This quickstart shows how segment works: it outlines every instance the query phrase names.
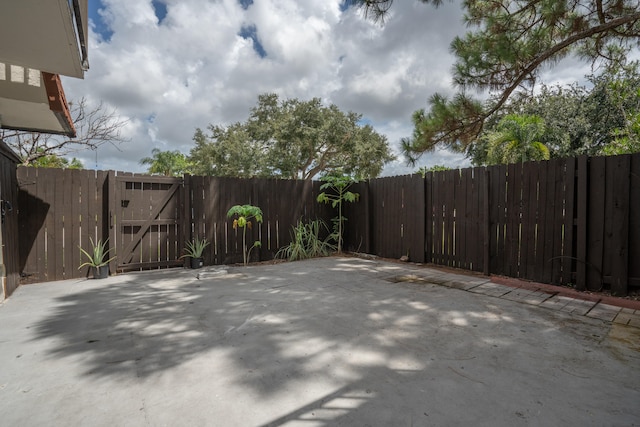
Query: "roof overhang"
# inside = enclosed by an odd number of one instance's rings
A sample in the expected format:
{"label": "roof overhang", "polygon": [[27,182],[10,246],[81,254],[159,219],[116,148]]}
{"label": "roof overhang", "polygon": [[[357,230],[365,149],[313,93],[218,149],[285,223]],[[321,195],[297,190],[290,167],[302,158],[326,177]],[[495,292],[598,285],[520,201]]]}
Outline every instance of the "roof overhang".
{"label": "roof overhang", "polygon": [[88,68],[87,49],[88,23],[87,0],[17,0],[3,2],[0,18],[0,38],[2,45],[0,52],[0,62],[72,77],[83,78],[84,72]]}
{"label": "roof overhang", "polygon": [[7,129],[62,134],[75,138],[75,129],[61,83],[60,78],[57,74],[52,74],[29,69],[22,71],[24,78],[23,82],[11,80],[18,77],[23,67],[9,67],[12,71],[9,79],[2,79],[2,64],[0,64],[0,127]]}
{"label": "roof overhang", "polygon": [[3,2],[0,15],[0,39],[2,43],[0,50],[0,128],[50,133],[63,134],[73,137],[75,132],[59,75],[81,78],[88,67],[87,52],[88,22],[88,0],[13,0]]}

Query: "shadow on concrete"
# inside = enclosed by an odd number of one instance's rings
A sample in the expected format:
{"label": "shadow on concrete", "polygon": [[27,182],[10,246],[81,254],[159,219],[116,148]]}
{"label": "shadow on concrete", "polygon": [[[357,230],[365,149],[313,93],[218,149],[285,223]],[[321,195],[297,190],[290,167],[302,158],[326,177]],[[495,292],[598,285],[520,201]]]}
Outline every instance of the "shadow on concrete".
{"label": "shadow on concrete", "polygon": [[[579,425],[582,416],[559,409],[577,400],[597,410],[607,405],[596,395],[580,387],[593,378],[594,359],[600,379],[621,367],[603,363],[609,353],[600,329],[595,332],[588,322],[523,305],[421,283],[392,283],[384,279],[398,274],[400,267],[361,260],[332,258],[305,262],[230,269],[229,274],[198,279],[186,271],[134,274],[112,279],[59,299],[52,314],[37,324],[37,339],[55,339],[57,343],[49,355],[55,358],[71,356],[81,361],[83,376],[144,379],[186,364],[197,358],[208,357],[199,374],[219,382],[223,388],[255,396],[254,401],[282,399],[279,414],[262,425],[277,426],[293,421],[314,420],[316,425],[383,425],[445,423],[454,417],[457,423],[473,423],[479,420],[524,421],[529,418]],[[612,391],[614,383],[599,384],[599,396]],[[583,412],[586,425],[593,421],[592,413]],[[460,402],[467,402],[469,408],[459,408]]]}

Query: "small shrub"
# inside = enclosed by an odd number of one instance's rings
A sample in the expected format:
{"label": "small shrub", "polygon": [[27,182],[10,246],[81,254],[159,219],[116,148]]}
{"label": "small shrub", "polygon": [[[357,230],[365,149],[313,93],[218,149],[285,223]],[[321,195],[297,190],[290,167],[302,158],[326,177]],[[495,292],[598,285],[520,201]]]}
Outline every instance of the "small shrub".
{"label": "small shrub", "polygon": [[332,237],[330,236],[324,239],[320,237],[323,228],[328,231],[326,224],[320,220],[315,220],[306,224],[299,220],[297,225],[292,227],[292,242],[288,245],[280,249],[276,254],[276,258],[285,258],[292,261],[329,255],[336,248],[327,241]]}
{"label": "small shrub", "polygon": [[324,191],[317,196],[317,201],[321,203],[330,203],[332,207],[338,209],[338,216],[332,219],[334,227],[331,237],[337,244],[337,252],[342,254],[344,224],[347,219],[343,214],[343,202],[355,202],[359,199],[359,194],[348,190],[351,186],[358,182],[352,177],[347,175],[335,174],[325,175],[320,179],[325,182],[320,186],[320,190],[330,190]]}

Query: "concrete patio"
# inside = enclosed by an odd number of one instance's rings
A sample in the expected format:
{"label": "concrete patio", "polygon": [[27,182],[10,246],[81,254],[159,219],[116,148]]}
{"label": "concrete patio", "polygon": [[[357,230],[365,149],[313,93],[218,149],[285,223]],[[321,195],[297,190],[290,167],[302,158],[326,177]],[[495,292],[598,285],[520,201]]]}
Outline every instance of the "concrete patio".
{"label": "concrete patio", "polygon": [[332,257],[299,262],[196,270],[178,269],[120,275],[103,280],[69,280],[20,287],[11,298],[0,305],[0,419],[2,425],[39,426],[399,426],[640,425],[640,332],[639,311],[501,285],[482,277],[463,275],[413,265],[363,259]]}

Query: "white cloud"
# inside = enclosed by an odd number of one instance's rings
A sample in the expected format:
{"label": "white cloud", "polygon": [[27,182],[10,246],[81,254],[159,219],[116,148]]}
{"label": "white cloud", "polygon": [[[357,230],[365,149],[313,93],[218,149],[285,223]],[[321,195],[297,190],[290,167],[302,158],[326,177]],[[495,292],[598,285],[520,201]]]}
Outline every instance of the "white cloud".
{"label": "white cloud", "polygon": [[[98,152],[98,167],[105,169],[143,171],[138,161],[153,149],[189,151],[193,145],[192,137],[196,128],[245,120],[260,93],[274,92],[283,97],[306,99],[317,97],[342,109],[359,113],[380,132],[385,134],[397,153],[399,139],[412,133],[411,113],[425,106],[433,92],[453,93],[450,74],[453,59],[448,46],[454,36],[465,32],[460,4],[445,2],[439,9],[414,1],[395,1],[391,18],[382,26],[365,19],[355,9],[340,12],[341,0],[257,0],[244,11],[238,0],[160,0],[167,5],[167,15],[160,23],[150,0],[102,0],[101,15],[105,23],[94,22],[90,36],[89,56],[91,67],[84,80],[63,79],[69,100],[86,96],[94,105],[102,101],[108,109],[115,108],[128,123],[124,132],[131,141],[118,147],[101,147]],[[459,155],[438,152],[424,156],[426,164],[445,163],[456,167],[465,160]],[[255,36],[266,53],[264,59],[257,53],[252,40],[239,35],[242,29],[255,26]],[[78,153],[88,167],[95,167],[95,152]],[[112,34],[106,35],[96,33],[106,22]],[[386,170],[403,170],[400,161]]]}

